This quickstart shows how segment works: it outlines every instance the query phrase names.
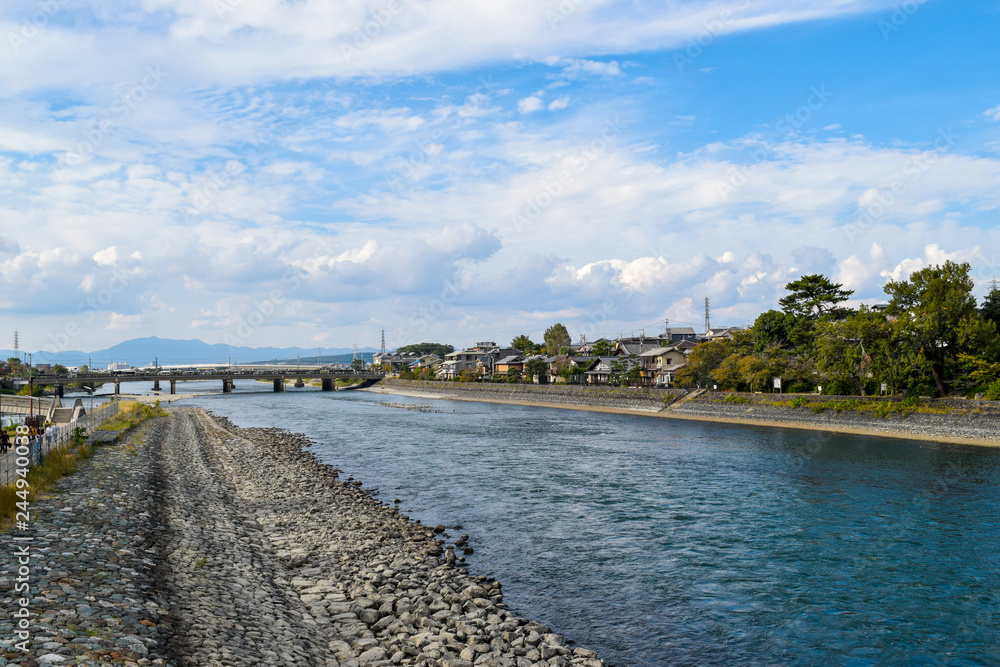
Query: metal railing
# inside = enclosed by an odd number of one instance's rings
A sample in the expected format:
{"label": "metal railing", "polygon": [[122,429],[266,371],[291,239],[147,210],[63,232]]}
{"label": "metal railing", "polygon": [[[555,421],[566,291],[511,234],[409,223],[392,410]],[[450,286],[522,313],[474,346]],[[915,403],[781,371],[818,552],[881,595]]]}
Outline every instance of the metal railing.
{"label": "metal railing", "polygon": [[[53,450],[66,445],[71,439],[76,428],[84,428],[87,434],[119,415],[119,403],[115,401],[110,401],[74,421],[55,427],[50,427],[43,435],[32,438],[28,445],[30,452],[30,465],[40,464],[46,455]],[[0,456],[0,485],[6,485],[13,481],[16,475],[17,461],[15,447],[12,443],[6,455]]]}

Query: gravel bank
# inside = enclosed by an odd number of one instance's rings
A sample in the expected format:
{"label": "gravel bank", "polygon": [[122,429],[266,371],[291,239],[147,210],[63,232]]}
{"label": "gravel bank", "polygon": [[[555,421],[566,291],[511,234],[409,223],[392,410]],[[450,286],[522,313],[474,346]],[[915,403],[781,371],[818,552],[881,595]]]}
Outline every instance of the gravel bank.
{"label": "gravel bank", "polygon": [[[138,665],[494,665],[603,665],[594,652],[568,646],[547,628],[512,614],[504,604],[500,583],[465,572],[456,551],[468,548],[462,536],[447,545],[445,527],[422,527],[375,499],[355,481],[338,481],[337,471],[315,460],[304,437],[277,429],[239,429],[196,409],[176,409],[147,428],[134,456],[120,446],[105,448],[64,484],[65,492],[38,504],[42,512],[32,525],[46,551],[35,569],[51,568],[38,582],[35,601],[37,636],[28,655],[7,653],[13,664],[97,664],[98,659]],[[16,564],[7,561],[2,572],[9,589]]]}

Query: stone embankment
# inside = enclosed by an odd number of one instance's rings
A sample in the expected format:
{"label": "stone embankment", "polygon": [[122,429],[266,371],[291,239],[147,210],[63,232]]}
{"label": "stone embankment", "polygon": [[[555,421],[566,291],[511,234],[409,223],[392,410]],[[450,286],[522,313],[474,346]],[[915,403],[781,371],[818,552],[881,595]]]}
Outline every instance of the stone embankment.
{"label": "stone embankment", "polygon": [[[915,411],[887,411],[886,416],[878,416],[879,403],[900,404],[899,398],[868,398],[808,395],[738,394],[701,390],[599,387],[571,385],[520,385],[411,381],[387,379],[368,391],[413,395],[432,398],[480,401],[651,415],[658,417],[797,428],[971,444],[1000,445],[1000,403],[993,401],[954,399],[925,399]],[[794,407],[789,402],[797,397],[805,404]],[[844,409],[835,406],[853,404],[854,408]]]}
{"label": "stone embankment", "polygon": [[442,398],[534,405],[548,405],[573,408],[610,410],[628,412],[659,412],[672,400],[685,394],[685,390],[677,389],[602,387],[557,384],[551,385],[410,381],[394,379],[384,379],[368,391],[395,393],[413,393]]}
{"label": "stone embankment", "polygon": [[[38,553],[33,563],[33,640],[28,655],[5,648],[0,664],[99,664],[107,661],[140,665],[397,665],[604,665],[593,651],[569,646],[548,628],[518,616],[505,607],[500,582],[468,573],[455,549],[465,547],[465,535],[447,544],[448,528],[421,526],[379,501],[357,481],[339,481],[337,471],[317,461],[306,449],[307,439],[278,429],[239,429],[200,410],[179,409],[132,435],[132,445],[104,447],[77,474],[65,479],[62,492],[40,502],[31,530]],[[4,562],[2,585],[10,588],[17,565]]]}
{"label": "stone embankment", "polygon": [[810,428],[838,432],[853,432],[907,438],[1000,445],[1000,406],[996,402],[953,399],[921,401],[921,406],[907,413],[890,413],[879,417],[873,409],[856,409],[860,405],[865,407],[878,406],[879,402],[900,403],[894,399],[873,399],[867,405],[855,397],[804,396],[804,405],[790,407],[791,398],[772,395],[729,394],[722,392],[708,392],[691,400],[679,402],[662,415],[716,421]]}

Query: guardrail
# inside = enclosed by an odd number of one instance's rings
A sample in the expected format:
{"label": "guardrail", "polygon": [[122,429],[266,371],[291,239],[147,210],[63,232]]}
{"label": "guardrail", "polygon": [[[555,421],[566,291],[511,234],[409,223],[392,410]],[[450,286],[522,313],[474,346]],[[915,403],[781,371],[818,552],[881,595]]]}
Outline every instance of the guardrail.
{"label": "guardrail", "polygon": [[[71,440],[75,428],[84,428],[88,434],[108,421],[118,416],[119,412],[119,405],[117,401],[110,401],[74,421],[64,425],[50,428],[41,436],[33,438],[29,443],[30,453],[30,465],[39,464],[44,460],[44,456],[53,450],[65,445]],[[16,471],[14,445],[12,444],[8,453],[0,457],[0,484],[5,485],[11,483],[14,479]]]}

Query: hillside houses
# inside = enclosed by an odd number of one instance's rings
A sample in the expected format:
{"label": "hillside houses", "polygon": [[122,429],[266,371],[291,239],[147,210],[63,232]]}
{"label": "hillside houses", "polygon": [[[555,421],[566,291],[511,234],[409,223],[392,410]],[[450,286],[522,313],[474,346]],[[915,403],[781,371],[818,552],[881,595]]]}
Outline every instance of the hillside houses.
{"label": "hillside houses", "polygon": [[[375,363],[392,372],[406,375],[428,369],[437,380],[486,381],[528,381],[540,384],[626,384],[635,386],[666,387],[674,383],[676,374],[686,363],[687,357],[699,342],[732,336],[735,328],[712,329],[701,335],[689,327],[671,327],[657,337],[622,337],[612,340],[603,339],[584,345],[575,345],[573,354],[553,355],[532,355],[513,347],[503,347],[492,341],[482,341],[469,348],[451,352],[442,359],[434,355],[419,356],[415,353],[388,353],[375,355]],[[594,348],[609,351],[604,357],[593,354]]]}

